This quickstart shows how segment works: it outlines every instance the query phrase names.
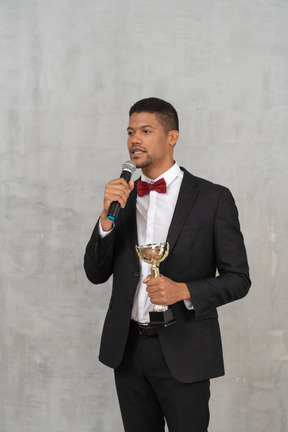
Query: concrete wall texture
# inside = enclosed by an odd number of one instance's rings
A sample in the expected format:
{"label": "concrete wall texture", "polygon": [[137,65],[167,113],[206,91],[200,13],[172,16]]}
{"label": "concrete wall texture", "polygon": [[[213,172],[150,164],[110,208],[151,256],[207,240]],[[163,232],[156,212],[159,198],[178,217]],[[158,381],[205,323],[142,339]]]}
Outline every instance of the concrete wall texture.
{"label": "concrete wall texture", "polygon": [[86,280],[82,266],[85,247],[102,206],[103,187],[107,181],[119,175],[121,163],[127,159],[126,134],[129,108],[136,100],[153,95],[170,101],[179,112],[181,132],[175,159],[194,174],[228,186],[236,198],[248,253],[253,283],[250,294],[243,300],[219,309],[226,363],[226,377],[212,381],[211,414],[211,432],[288,432],[288,406],[287,241],[288,71],[288,0],[282,0],[58,0],[0,0],[0,153],[0,227],[1,233],[0,346],[0,432],[119,432],[123,430],[113,381],[113,372],[98,362],[99,340],[112,282],[95,287]]}

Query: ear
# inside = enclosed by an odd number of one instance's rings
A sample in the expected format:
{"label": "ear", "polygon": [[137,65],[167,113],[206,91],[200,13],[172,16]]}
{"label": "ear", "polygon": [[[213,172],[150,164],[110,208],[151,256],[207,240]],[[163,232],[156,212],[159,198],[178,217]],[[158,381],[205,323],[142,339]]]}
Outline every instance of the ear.
{"label": "ear", "polygon": [[173,131],[169,131],[168,137],[169,143],[170,146],[174,147],[176,144],[178,140],[179,136],[179,132],[176,130],[171,130]]}

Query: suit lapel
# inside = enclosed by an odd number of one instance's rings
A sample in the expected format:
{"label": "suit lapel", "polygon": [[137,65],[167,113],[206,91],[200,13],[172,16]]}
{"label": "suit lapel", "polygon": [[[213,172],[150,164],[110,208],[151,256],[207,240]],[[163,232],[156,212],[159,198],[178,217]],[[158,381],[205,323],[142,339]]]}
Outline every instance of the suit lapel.
{"label": "suit lapel", "polygon": [[173,216],[167,237],[167,242],[168,240],[171,252],[189,215],[191,211],[199,191],[198,185],[197,181],[194,176],[184,169],[180,168],[184,171],[184,175],[178,198]]}

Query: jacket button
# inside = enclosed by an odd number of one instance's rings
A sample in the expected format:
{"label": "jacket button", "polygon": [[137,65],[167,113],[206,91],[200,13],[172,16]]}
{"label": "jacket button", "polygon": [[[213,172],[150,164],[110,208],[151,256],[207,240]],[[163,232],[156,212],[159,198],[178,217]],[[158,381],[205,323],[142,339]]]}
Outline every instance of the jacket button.
{"label": "jacket button", "polygon": [[135,277],[140,277],[140,273],[139,272],[135,272]]}
{"label": "jacket button", "polygon": [[128,301],[127,304],[128,309],[132,309],[132,303]]}

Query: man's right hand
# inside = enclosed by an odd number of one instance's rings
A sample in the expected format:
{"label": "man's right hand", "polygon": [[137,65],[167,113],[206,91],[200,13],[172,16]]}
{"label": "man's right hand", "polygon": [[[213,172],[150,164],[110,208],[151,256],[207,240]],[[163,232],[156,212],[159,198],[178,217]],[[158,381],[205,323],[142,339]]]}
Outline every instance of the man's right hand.
{"label": "man's right hand", "polygon": [[105,187],[104,200],[104,208],[101,214],[100,218],[101,224],[103,231],[110,231],[113,227],[113,222],[107,218],[108,214],[109,208],[112,202],[118,201],[121,207],[124,208],[127,202],[129,196],[134,187],[134,182],[132,181],[127,182],[123,178],[119,178],[109,182]]}

